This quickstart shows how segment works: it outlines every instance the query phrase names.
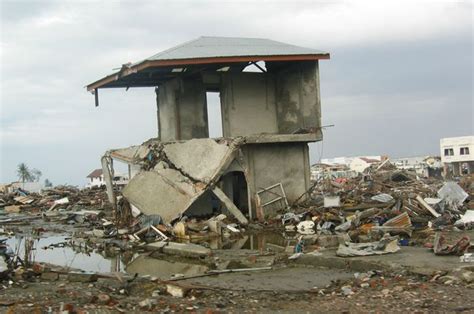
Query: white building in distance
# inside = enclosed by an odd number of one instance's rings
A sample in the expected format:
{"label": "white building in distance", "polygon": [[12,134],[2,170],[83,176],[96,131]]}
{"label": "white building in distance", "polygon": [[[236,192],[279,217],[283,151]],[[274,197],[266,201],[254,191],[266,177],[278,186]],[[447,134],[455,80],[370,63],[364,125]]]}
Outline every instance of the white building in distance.
{"label": "white building in distance", "polygon": [[474,136],[463,136],[461,137],[442,138],[440,141],[440,148],[441,160],[444,165],[445,176],[449,177],[452,176],[459,176],[474,173]]}
{"label": "white building in distance", "polygon": [[[86,177],[90,180],[86,186],[88,188],[105,186],[105,181],[102,169],[95,169]],[[113,178],[113,184],[119,187],[121,187],[125,186],[128,182],[128,177],[124,175],[119,174],[115,174]]]}
{"label": "white building in distance", "polygon": [[441,177],[441,174],[443,166],[440,157],[436,156],[417,156],[413,157],[404,157],[392,159],[389,161],[399,169],[406,170],[410,170],[414,171],[419,175],[423,177]]}

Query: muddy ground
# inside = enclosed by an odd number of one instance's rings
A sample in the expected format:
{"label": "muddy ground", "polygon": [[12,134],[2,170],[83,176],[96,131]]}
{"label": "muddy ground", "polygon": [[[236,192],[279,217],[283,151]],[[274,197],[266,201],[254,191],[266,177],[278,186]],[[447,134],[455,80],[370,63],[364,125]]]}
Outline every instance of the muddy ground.
{"label": "muddy ground", "polygon": [[[230,283],[227,288],[199,285],[195,282],[184,285],[201,287],[190,290],[186,296],[182,298],[169,296],[164,292],[166,286],[162,283],[139,279],[130,283],[112,279],[101,279],[93,283],[71,282],[62,278],[55,282],[33,279],[29,281],[20,281],[2,290],[0,297],[1,311],[10,313],[43,312],[55,312],[62,309],[72,312],[141,312],[145,311],[160,312],[276,312],[348,312],[355,313],[378,312],[415,312],[420,313],[443,312],[474,312],[474,287],[462,284],[443,284],[436,282],[430,282],[429,278],[405,275],[379,274],[368,280],[368,287],[362,288],[356,280],[344,280],[328,284],[327,288],[320,287],[312,289],[294,290],[272,289],[269,284],[266,291],[244,289],[238,285],[233,287]],[[322,283],[318,277],[320,270],[305,268],[305,281]],[[229,283],[233,281],[242,282],[240,278],[233,278],[228,275],[224,279]],[[343,286],[352,286],[353,293],[344,294]],[[249,274],[245,275],[238,276],[254,277]],[[294,278],[300,282],[303,278]]]}
{"label": "muddy ground", "polygon": [[[41,228],[33,253],[34,262],[50,266],[36,272],[31,271],[19,272],[10,279],[0,283],[0,312],[11,313],[42,313],[66,311],[70,313],[118,312],[235,312],[327,312],[374,313],[413,312],[420,313],[443,312],[474,312],[474,283],[449,276],[448,271],[437,272],[436,265],[422,275],[401,269],[381,270],[375,266],[371,269],[336,268],[336,264],[319,267],[317,262],[308,263],[299,261],[290,262],[285,254],[267,249],[283,246],[288,242],[280,232],[241,235],[236,239],[223,241],[203,240],[203,245],[218,246],[210,260],[193,260],[159,255],[152,257],[142,252],[125,252],[114,247],[98,250],[81,250],[65,245],[54,246],[59,243],[67,243],[88,228],[79,224],[69,226],[61,223],[35,223],[8,227],[17,235],[9,239],[10,245],[21,253],[21,235],[31,235]],[[193,277],[215,267],[220,262],[228,262],[226,268],[267,267],[271,266],[273,270],[232,273],[198,277],[184,280],[168,281],[174,274],[179,273]],[[167,283],[178,287],[184,293],[183,297],[171,296],[167,291]],[[68,277],[68,273],[80,270],[87,271],[80,283]],[[446,236],[450,242],[465,234],[461,232],[449,232]],[[407,254],[403,251],[386,257],[390,260],[400,264],[395,255]],[[426,259],[441,259],[423,248]],[[454,266],[463,266],[456,256],[449,259]],[[90,276],[91,272],[103,274],[97,281]]]}

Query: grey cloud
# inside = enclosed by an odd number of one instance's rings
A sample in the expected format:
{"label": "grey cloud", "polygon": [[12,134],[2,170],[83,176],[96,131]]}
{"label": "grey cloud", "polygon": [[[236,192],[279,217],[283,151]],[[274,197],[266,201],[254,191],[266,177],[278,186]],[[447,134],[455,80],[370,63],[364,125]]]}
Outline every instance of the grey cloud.
{"label": "grey cloud", "polygon": [[[439,137],[472,133],[472,19],[466,19],[466,13],[473,8],[466,2],[446,5],[448,13],[459,18],[437,23],[439,4],[426,4],[422,11],[389,13],[383,22],[370,10],[371,6],[361,7],[360,3],[334,2],[301,3],[272,1],[257,5],[253,2],[198,2],[114,1],[106,2],[84,1],[1,1],[2,31],[0,142],[0,182],[15,180],[15,165],[23,161],[39,169],[54,182],[81,184],[89,171],[99,166],[99,157],[106,149],[136,144],[156,135],[156,118],[153,89],[110,90],[101,92],[99,108],[93,108],[93,97],[84,90],[85,85],[109,73],[123,63],[138,61],[164,49],[202,35],[264,37],[331,52],[333,59],[321,62],[321,88],[324,124],[337,125],[326,130],[323,151],[324,157],[339,155],[378,154],[410,155],[436,153]],[[405,35],[407,30],[395,14],[406,14],[406,22],[418,25],[416,20],[428,17],[411,34]],[[312,161],[318,158],[318,144],[311,147]],[[379,29],[384,22],[387,26],[385,33]],[[350,11],[361,16],[350,17]]]}

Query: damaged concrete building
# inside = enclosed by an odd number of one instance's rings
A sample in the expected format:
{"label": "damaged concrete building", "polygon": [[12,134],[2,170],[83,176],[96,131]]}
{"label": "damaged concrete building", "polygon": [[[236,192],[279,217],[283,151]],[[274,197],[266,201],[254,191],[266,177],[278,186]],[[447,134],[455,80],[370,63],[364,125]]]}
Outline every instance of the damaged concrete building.
{"label": "damaged concrete building", "polygon": [[[185,215],[208,215],[217,210],[232,214],[243,224],[253,219],[262,219],[301,199],[310,186],[310,167],[308,143],[322,140],[319,71],[319,60],[330,58],[328,53],[265,39],[214,37],[202,37],[164,51],[138,63],[123,65],[119,71],[88,85],[87,89],[95,95],[95,105],[99,106],[99,88],[118,88],[152,87],[156,90],[157,137],[133,147],[110,150],[101,158],[110,200],[114,206],[116,201],[111,180],[113,176],[113,159],[129,164],[130,180],[122,195],[137,209],[143,213],[160,215],[166,223]],[[208,91],[219,93],[223,137],[209,139]],[[252,66],[260,72],[249,72],[244,69]]]}

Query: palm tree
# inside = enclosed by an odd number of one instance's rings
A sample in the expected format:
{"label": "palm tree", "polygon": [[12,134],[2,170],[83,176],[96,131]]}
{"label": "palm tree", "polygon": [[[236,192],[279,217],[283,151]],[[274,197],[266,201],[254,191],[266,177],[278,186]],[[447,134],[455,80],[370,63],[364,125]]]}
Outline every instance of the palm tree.
{"label": "palm tree", "polygon": [[40,179],[42,175],[42,172],[40,170],[36,169],[32,169],[31,172],[33,178],[32,179],[37,182],[39,182]]}
{"label": "palm tree", "polygon": [[20,163],[17,167],[17,175],[19,179],[22,183],[33,181],[33,176],[27,165],[24,163]]}

